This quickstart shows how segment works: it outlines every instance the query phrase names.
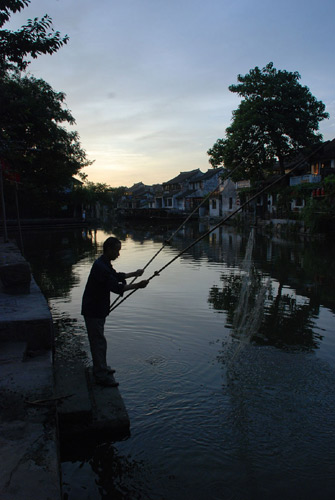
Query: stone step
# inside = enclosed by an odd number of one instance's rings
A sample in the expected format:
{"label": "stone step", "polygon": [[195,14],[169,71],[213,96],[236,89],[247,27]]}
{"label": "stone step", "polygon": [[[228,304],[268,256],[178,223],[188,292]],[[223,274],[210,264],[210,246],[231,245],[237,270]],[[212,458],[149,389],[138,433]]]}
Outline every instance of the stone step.
{"label": "stone step", "polygon": [[92,422],[92,406],[89,393],[88,392],[85,366],[78,362],[74,361],[70,364],[68,361],[59,359],[56,355],[54,366],[55,392],[57,396],[62,398],[58,405],[58,417],[61,428],[68,423],[85,422]]}
{"label": "stone step", "polygon": [[61,443],[66,443],[69,439],[74,440],[107,437],[117,440],[124,439],[129,433],[130,422],[126,409],[118,388],[100,386],[95,383],[91,367],[87,368],[79,361],[66,362],[55,357],[55,394],[61,398],[57,406],[60,435]]}
{"label": "stone step", "polygon": [[51,314],[46,300],[40,291],[33,278],[30,284],[30,293],[26,294],[10,295],[5,293],[3,284],[0,280],[0,341],[15,341],[19,342],[28,341],[30,350],[49,349],[53,346],[53,331]]}
{"label": "stone step", "polygon": [[113,431],[123,437],[129,432],[130,423],[128,414],[119,390],[118,387],[114,388],[110,387],[103,387],[96,384],[93,375],[92,370],[90,367],[87,374],[88,376],[88,385],[93,408],[93,425],[96,430],[103,431]]}

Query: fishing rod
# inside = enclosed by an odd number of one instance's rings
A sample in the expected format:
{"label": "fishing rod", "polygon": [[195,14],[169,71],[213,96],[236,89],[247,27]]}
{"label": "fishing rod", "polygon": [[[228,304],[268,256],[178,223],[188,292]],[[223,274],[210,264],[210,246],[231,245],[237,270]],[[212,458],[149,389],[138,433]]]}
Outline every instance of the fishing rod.
{"label": "fishing rod", "polygon": [[[291,170],[284,174],[267,186],[266,186],[242,204],[235,210],[230,214],[220,221],[210,229],[186,247],[174,257],[169,261],[161,268],[153,273],[146,281],[151,281],[155,277],[161,275],[159,274],[186,252],[207,236],[229,220],[235,215],[259,196],[281,181],[303,164],[308,159],[320,149],[324,145],[322,144],[315,150],[306,158],[301,159]],[[110,311],[111,312],[114,310],[126,300],[134,293],[138,290],[134,288],[128,295],[118,302],[115,306],[111,306]]]}
{"label": "fishing rod", "polygon": [[[231,170],[226,176],[219,180],[219,181],[215,188],[202,199],[202,200],[187,217],[173,233],[168,239],[164,241],[164,242],[160,248],[147,263],[143,268],[143,272],[147,268],[165,247],[170,244],[170,243],[173,238],[180,230],[191,218],[199,209],[219,188],[234,172],[242,166],[243,162],[241,162]],[[112,311],[116,303],[121,299],[119,295],[110,306],[110,312]],[[258,145],[246,158],[247,159],[253,155],[262,145]],[[137,277],[136,275],[130,283],[132,284],[136,281]]]}

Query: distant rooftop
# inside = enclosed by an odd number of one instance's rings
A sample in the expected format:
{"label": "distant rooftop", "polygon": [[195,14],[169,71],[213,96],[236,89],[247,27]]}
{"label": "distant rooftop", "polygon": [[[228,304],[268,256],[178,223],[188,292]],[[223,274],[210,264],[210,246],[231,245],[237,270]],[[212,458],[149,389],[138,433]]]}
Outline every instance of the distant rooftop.
{"label": "distant rooftop", "polygon": [[168,181],[163,183],[165,185],[180,183],[184,182],[186,180],[191,177],[195,176],[197,174],[202,174],[202,173],[199,168],[194,170],[184,172],[180,172],[180,174],[174,178]]}

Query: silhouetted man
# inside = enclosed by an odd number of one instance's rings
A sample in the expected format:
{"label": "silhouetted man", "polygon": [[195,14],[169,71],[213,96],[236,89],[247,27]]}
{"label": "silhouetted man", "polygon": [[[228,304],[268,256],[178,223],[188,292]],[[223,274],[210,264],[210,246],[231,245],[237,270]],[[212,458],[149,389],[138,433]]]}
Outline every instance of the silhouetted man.
{"label": "silhouetted man", "polygon": [[143,280],[138,283],[127,285],[126,279],[132,277],[137,277],[143,274],[142,268],[132,273],[120,273],[116,272],[110,262],[114,260],[119,256],[121,248],[121,242],[116,238],[110,237],[103,243],[103,254],[94,262],[89,275],[83,296],[81,313],[84,317],[88,335],[93,363],[93,373],[97,383],[104,386],[115,387],[119,385],[114,379],[113,375],[115,371],[108,366],[106,360],[107,344],[104,332],[104,328],[105,320],[109,313],[110,305],[110,292],[116,293],[122,296],[125,291],[142,288],[145,288],[149,282],[148,280]]}

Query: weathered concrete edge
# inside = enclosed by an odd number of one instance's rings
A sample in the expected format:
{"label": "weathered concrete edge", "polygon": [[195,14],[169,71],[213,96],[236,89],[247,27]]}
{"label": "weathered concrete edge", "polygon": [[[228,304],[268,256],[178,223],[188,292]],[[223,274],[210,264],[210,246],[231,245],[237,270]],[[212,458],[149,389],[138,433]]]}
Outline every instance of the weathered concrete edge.
{"label": "weathered concrete edge", "polygon": [[[124,403],[118,388],[111,388],[98,386],[94,381],[91,368],[86,368],[82,366],[81,368],[86,379],[85,392],[89,400],[91,411],[89,415],[87,411],[82,411],[83,417],[79,420],[78,415],[75,411],[76,407],[76,402],[74,401],[73,409],[71,414],[71,399],[63,412],[62,406],[58,406],[58,418],[61,442],[65,442],[69,439],[76,441],[83,439],[96,440],[123,440],[130,436],[130,420]],[[79,404],[81,408],[86,408],[86,405]],[[83,386],[79,389],[83,390]]]}
{"label": "weathered concrete edge", "polygon": [[[52,401],[45,406],[31,406],[25,402],[51,398],[54,394],[53,367],[53,326],[52,317],[47,303],[36,283],[32,280],[31,294],[23,293],[18,295],[6,293],[1,285],[0,294],[0,307],[1,311],[0,332],[1,374],[0,384],[1,399],[11,410],[10,418],[4,414],[5,407],[1,404],[0,432],[2,464],[0,478],[1,500],[32,500],[38,498],[42,500],[61,500],[61,474],[59,452],[59,441],[55,405]],[[12,242],[4,247],[0,240],[0,254],[10,252],[11,262],[15,261],[22,262],[22,256],[17,248]],[[12,341],[15,346],[23,345],[24,349],[19,356],[7,353],[5,346]],[[30,359],[25,355],[29,352],[35,356]]]}

